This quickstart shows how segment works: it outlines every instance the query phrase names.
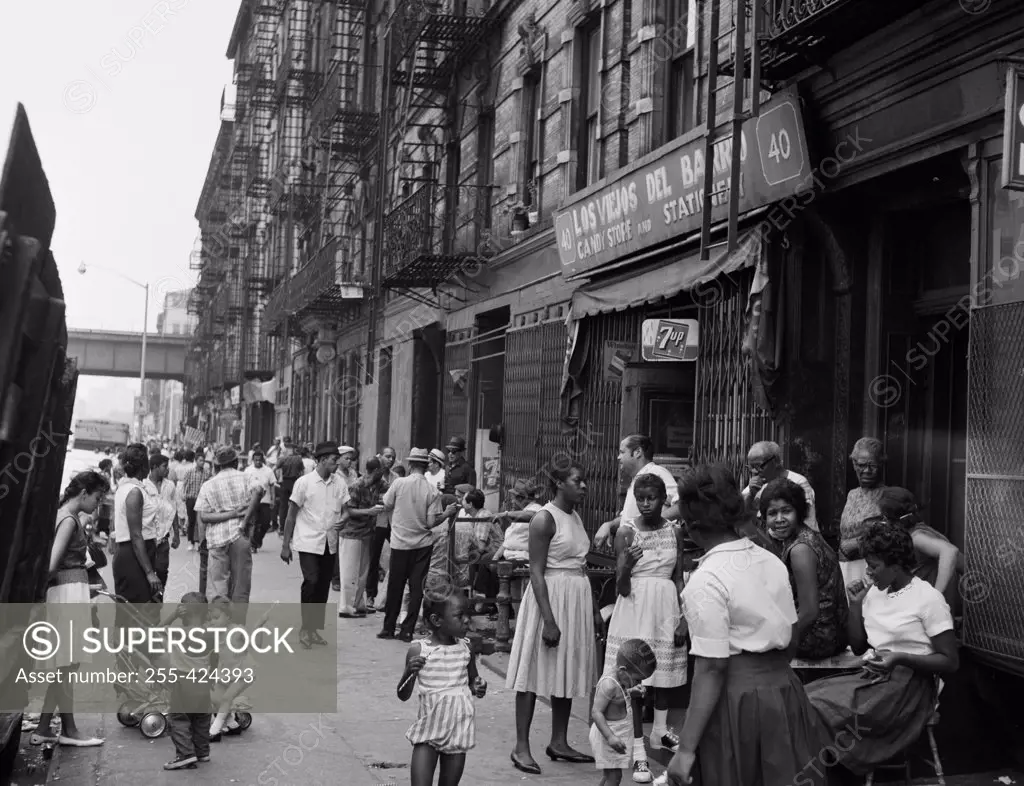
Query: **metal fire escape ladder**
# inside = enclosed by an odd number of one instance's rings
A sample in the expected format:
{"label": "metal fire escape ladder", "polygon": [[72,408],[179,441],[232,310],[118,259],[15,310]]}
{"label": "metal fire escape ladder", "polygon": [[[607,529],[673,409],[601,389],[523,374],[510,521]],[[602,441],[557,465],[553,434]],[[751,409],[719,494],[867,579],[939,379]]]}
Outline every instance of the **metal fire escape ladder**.
{"label": "metal fire escape ladder", "polygon": [[[720,29],[722,0],[712,0],[710,17],[707,98],[705,119],[703,200],[700,257],[703,262],[710,258],[713,211],[728,194],[728,221],[727,248],[730,253],[736,249],[738,241],[738,224],[741,183],[742,128],[745,121],[759,113],[760,74],[760,42],[758,32],[760,28],[761,0],[729,0],[736,16],[734,25],[722,33]],[[727,145],[729,150],[729,179],[716,188],[715,148],[720,141],[717,130],[718,126],[717,110],[720,96],[730,88],[733,98]],[[746,114],[744,96],[746,80],[747,26],[747,3],[752,6],[750,23],[754,32],[751,43],[751,112]],[[731,79],[719,81],[722,41],[733,40],[733,63]]]}

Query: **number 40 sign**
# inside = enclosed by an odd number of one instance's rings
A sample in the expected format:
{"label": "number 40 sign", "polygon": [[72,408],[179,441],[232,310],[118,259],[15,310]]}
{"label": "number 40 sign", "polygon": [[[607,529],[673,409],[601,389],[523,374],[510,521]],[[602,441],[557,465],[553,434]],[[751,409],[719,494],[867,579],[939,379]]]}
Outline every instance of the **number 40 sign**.
{"label": "number 40 sign", "polygon": [[684,361],[696,361],[698,354],[698,321],[693,319],[674,320],[664,319],[648,319],[642,323],[642,340],[641,351],[642,359],[649,362]]}

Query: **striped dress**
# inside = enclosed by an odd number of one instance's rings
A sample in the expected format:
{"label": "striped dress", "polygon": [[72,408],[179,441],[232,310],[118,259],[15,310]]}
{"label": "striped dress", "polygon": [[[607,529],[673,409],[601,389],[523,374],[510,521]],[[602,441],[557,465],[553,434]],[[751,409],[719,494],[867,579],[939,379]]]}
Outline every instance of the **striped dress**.
{"label": "striped dress", "polygon": [[428,640],[420,640],[420,654],[427,660],[417,676],[419,699],[418,718],[405,736],[414,745],[426,743],[443,755],[464,754],[475,746],[475,710],[469,685],[468,668],[471,654],[468,640],[462,640],[450,645],[431,645]]}

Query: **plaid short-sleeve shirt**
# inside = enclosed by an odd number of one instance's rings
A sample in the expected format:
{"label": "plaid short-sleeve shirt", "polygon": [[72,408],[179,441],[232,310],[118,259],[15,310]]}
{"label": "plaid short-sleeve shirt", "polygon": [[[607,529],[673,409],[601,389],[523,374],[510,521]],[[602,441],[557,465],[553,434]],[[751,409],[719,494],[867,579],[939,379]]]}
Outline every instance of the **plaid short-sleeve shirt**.
{"label": "plaid short-sleeve shirt", "polygon": [[[254,489],[263,487],[251,476],[247,476],[236,469],[225,469],[220,472],[203,484],[199,492],[195,507],[197,513],[201,514],[229,512],[250,503]],[[208,548],[212,549],[229,545],[241,536],[245,517],[236,517],[223,522],[206,525],[206,537]]]}

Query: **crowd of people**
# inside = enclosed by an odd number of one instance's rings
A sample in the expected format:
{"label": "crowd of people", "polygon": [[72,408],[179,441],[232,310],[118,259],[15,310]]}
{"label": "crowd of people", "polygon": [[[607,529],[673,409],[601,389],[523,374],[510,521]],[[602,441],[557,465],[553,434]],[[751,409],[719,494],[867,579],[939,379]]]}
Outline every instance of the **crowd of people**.
{"label": "crowd of people", "polygon": [[[420,686],[419,719],[410,732],[414,784],[429,784],[439,763],[444,783],[457,783],[474,740],[473,701],[487,691],[465,639],[471,611],[488,614],[497,594],[491,563],[508,559],[526,568],[529,577],[513,583],[515,626],[505,687],[515,692],[516,740],[510,763],[524,773],[541,774],[529,741],[537,695],[549,697],[553,713],[548,758],[598,767],[604,784],[618,784],[624,771],[640,784],[652,781],[647,750],[670,750],[669,783],[688,783],[696,766],[707,784],[826,782],[830,773],[815,765],[823,748],[836,752],[831,776],[863,775],[916,740],[934,712],[941,678],[959,667],[950,603],[962,561],[956,547],[924,522],[921,507],[908,489],[883,486],[885,454],[878,439],[859,439],[850,457],[858,481],[842,512],[837,549],[821,533],[809,479],[784,467],[780,445],[762,441],[748,451],[748,486],[720,467],[690,468],[678,478],[654,461],[652,440],[638,433],[622,439],[617,460],[630,481],[620,515],[600,526],[592,540],[577,510],[587,491],[586,471],[573,463],[553,463],[538,474],[547,487],[523,478],[505,492],[501,513],[488,512],[460,436],[441,449],[413,448],[401,462],[389,446],[364,462],[360,473],[356,448],[329,441],[299,447],[284,437],[265,453],[258,444],[244,457],[232,446],[165,456],[140,444],[127,446],[115,465],[76,477],[63,498],[51,563],[55,603],[80,596],[89,558],[75,524],[83,514],[102,525],[104,498],[114,495],[109,517],[116,593],[136,605],[161,600],[170,551],[183,541],[201,554],[199,594],[243,615],[252,582],[252,558],[272,530],[280,535],[280,559],[301,567],[302,647],[325,646],[325,607],[332,586],[340,593],[339,618],[352,619],[383,611],[379,637],[411,644],[397,694],[404,701]],[[615,550],[615,601],[598,609],[586,566],[594,545]],[[591,753],[571,748],[567,735],[572,702],[594,697]],[[792,665],[831,659],[848,651],[864,657],[857,668],[812,681],[799,678]],[[670,728],[668,713],[682,686],[687,706],[681,729]],[[79,735],[70,714],[62,725],[65,744],[100,744]],[[46,710],[69,706],[69,696],[52,696]],[[37,736],[47,738],[50,714],[45,714]],[[653,728],[645,735],[644,714],[651,705]],[[599,664],[598,631],[606,644]]]}

